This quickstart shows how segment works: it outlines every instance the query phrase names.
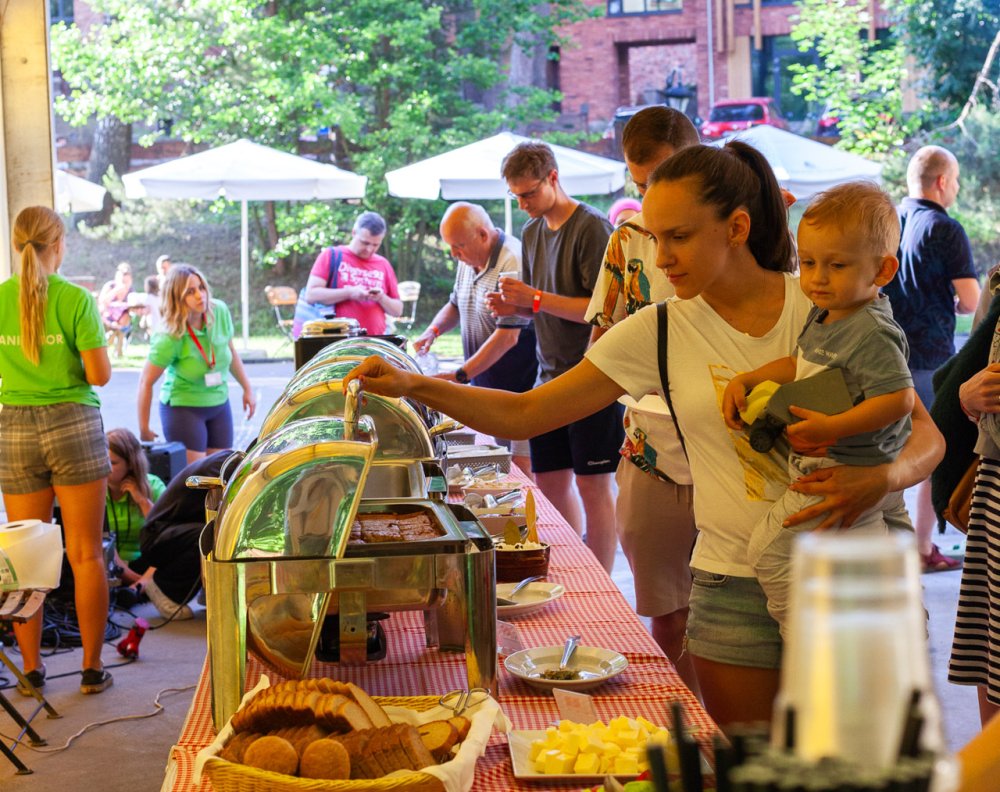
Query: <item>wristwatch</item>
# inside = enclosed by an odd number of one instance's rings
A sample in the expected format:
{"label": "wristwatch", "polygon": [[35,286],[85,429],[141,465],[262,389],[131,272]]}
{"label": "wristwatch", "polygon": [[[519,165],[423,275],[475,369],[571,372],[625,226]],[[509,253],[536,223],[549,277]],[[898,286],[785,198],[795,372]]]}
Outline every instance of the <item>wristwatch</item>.
{"label": "wristwatch", "polygon": [[457,383],[463,384],[467,384],[469,381],[469,377],[464,368],[459,367],[454,373],[455,379]]}

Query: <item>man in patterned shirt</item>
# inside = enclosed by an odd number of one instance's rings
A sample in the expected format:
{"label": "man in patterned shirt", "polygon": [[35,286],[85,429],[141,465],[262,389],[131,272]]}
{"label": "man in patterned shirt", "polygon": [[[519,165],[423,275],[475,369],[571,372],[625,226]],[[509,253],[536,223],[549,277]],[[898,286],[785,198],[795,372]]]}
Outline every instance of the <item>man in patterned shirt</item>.
{"label": "man in patterned shirt", "polygon": [[[616,474],[619,491],[615,509],[617,534],[634,576],[637,613],[651,617],[653,637],[674,663],[687,685],[697,693],[697,682],[691,662],[683,650],[691,581],[689,561],[696,534],[692,505],[692,479],[675,427],[662,398],[650,395],[637,402],[627,396],[621,398],[627,407],[624,418],[625,437]],[[656,244],[640,213],[627,220],[612,233],[594,292],[584,317],[593,324],[592,342],[611,326],[650,304],[670,298],[674,292],[665,275],[655,266]],[[699,143],[698,132],[684,113],[659,106],[642,109],[631,118],[623,131],[623,148],[627,168],[641,195],[645,194],[648,176],[658,165],[681,148]]]}
{"label": "man in patterned shirt", "polygon": [[[464,358],[464,364],[453,373],[438,375],[445,379],[485,387],[521,392],[531,389],[537,375],[536,340],[531,320],[515,315],[495,318],[485,304],[486,294],[498,291],[498,278],[508,273],[520,278],[521,262],[521,243],[497,228],[482,206],[464,202],[451,204],[440,223],[440,236],[459,263],[453,290],[448,301],[438,312],[428,327],[413,343],[418,353],[427,351],[439,335],[460,324]],[[528,441],[508,441],[497,437],[497,442],[511,448],[514,462],[526,472],[531,470]]]}

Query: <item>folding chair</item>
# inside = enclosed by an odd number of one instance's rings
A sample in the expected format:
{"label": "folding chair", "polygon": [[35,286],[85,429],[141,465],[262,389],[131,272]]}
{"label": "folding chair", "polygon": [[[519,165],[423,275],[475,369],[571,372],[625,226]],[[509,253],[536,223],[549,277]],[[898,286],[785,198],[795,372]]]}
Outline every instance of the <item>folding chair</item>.
{"label": "folding chair", "polygon": [[393,319],[394,332],[400,329],[410,330],[415,320],[416,308],[421,289],[421,284],[416,281],[402,281],[397,284],[399,298],[403,303],[403,312],[401,316]]}
{"label": "folding chair", "polygon": [[[34,688],[17,666],[8,656],[0,643],[0,660],[14,675],[21,685],[32,692],[37,704],[28,717],[23,716],[9,701],[0,689],[0,705],[21,729],[9,747],[0,740],[0,751],[17,769],[18,776],[33,773],[14,753],[19,741],[26,735],[34,747],[48,744],[30,725],[34,718],[44,709],[50,719],[62,717],[47,701],[40,691]],[[34,590],[19,590],[21,591],[0,592],[0,620],[19,622],[25,622],[34,616],[44,604],[45,592]]]}
{"label": "folding chair", "polygon": [[287,316],[281,311],[288,310],[294,315],[294,309],[298,299],[298,293],[290,286],[273,286],[269,285],[264,288],[266,296],[274,311],[278,328],[287,339],[285,343],[292,341],[292,330],[294,323],[294,316]]}

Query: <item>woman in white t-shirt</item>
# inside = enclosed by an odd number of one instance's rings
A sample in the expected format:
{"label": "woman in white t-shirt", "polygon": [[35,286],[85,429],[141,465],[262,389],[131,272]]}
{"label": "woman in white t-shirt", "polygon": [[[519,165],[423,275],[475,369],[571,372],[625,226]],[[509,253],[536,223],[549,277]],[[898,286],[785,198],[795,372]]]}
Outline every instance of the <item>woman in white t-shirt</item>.
{"label": "woman in white t-shirt", "polygon": [[[793,259],[784,200],[770,166],[756,149],[735,141],[722,148],[695,146],[676,153],[653,171],[643,205],[645,224],[657,239],[657,266],[665,271],[678,297],[668,303],[668,375],[671,399],[690,461],[695,490],[695,516],[700,532],[692,559],[694,580],[688,626],[688,645],[709,714],[721,725],[769,719],[777,687],[782,641],[745,555],[751,528],[788,484],[785,459],[752,453],[744,435],[727,429],[719,407],[726,382],[737,372],[752,369],[778,356],[791,354],[810,305],[790,273]],[[658,356],[657,306],[649,306],[608,331],[573,370],[524,394],[474,389],[400,371],[372,357],[347,378],[362,377],[366,390],[389,395],[409,395],[485,433],[526,438],[589,415],[626,393],[636,398],[661,389]],[[815,472],[790,486],[823,499],[792,518],[796,523],[825,513],[823,527],[850,522],[884,495],[915,483],[930,474],[943,452],[943,441],[922,406],[915,408],[912,439],[895,463],[872,468],[834,467]],[[796,449],[821,454],[823,449]]]}

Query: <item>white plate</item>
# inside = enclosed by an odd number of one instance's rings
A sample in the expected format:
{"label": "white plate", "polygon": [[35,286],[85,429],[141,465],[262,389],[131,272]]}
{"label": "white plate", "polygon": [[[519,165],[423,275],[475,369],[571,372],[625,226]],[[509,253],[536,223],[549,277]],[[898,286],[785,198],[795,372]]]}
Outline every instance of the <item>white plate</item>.
{"label": "white plate", "polygon": [[[596,775],[574,774],[548,774],[538,773],[530,756],[531,743],[539,739],[544,739],[546,732],[542,730],[512,730],[507,733],[509,747],[515,777],[524,780],[551,781],[574,781],[580,784],[601,784],[606,779],[607,774]],[[714,771],[707,761],[703,753],[699,752],[702,776],[712,775]],[[623,782],[636,779],[636,775],[619,775],[613,774],[616,779]],[[674,781],[679,781],[679,777],[670,772],[671,789]]]}
{"label": "white plate", "polygon": [[572,680],[551,680],[540,678],[544,671],[558,667],[563,652],[564,646],[551,646],[523,650],[508,656],[503,663],[508,671],[534,687],[545,690],[556,688],[581,691],[597,687],[624,671],[628,664],[624,656],[619,653],[602,648],[578,646],[567,667],[580,673],[580,678]]}
{"label": "white plate", "polygon": [[515,513],[500,515],[477,515],[477,518],[489,534],[494,537],[503,537],[507,523],[513,520],[515,524],[520,529],[526,526],[526,516],[522,513]]}
{"label": "white plate", "polygon": [[[526,780],[554,781],[572,780],[582,785],[602,783],[606,779],[606,774],[593,775],[577,774],[549,774],[539,773],[536,769],[535,764],[530,758],[530,751],[531,743],[546,736],[546,732],[542,730],[527,730],[519,731],[515,730],[507,733],[514,774],[515,778]],[[632,775],[614,776],[621,781],[633,780],[638,776]]]}
{"label": "white plate", "polygon": [[[497,616],[506,619],[530,614],[540,610],[548,604],[562,596],[566,592],[562,584],[545,582],[532,582],[517,594],[515,600],[518,604],[506,606],[497,605]],[[498,583],[496,587],[497,596],[507,598],[516,583]]]}

